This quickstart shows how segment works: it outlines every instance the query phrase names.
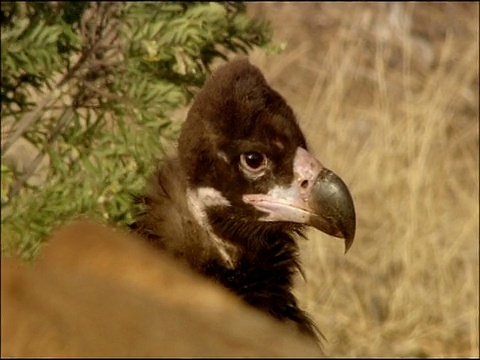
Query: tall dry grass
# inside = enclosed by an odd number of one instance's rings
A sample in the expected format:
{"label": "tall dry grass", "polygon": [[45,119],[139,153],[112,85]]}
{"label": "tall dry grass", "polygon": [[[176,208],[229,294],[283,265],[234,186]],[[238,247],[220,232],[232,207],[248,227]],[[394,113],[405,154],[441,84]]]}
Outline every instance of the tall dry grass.
{"label": "tall dry grass", "polygon": [[357,236],[351,250],[344,256],[342,243],[313,230],[309,241],[302,244],[302,258],[305,265],[307,282],[298,281],[298,296],[327,337],[326,351],[333,356],[479,356],[478,297],[479,269],[479,151],[478,85],[479,73],[478,4],[405,4],[333,4],[319,3],[277,4],[249,4],[252,13],[262,13],[272,20],[277,41],[288,41],[286,53],[272,56],[257,52],[250,59],[265,72],[267,78],[295,110],[317,157],[346,181],[354,197],[357,213]]}

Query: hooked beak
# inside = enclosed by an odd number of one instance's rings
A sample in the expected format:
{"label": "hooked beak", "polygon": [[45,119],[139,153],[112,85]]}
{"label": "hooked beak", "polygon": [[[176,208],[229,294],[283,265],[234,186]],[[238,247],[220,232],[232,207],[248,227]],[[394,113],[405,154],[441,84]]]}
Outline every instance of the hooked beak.
{"label": "hooked beak", "polygon": [[285,187],[276,186],[265,194],[247,194],[243,196],[243,201],[268,214],[258,220],[276,222],[292,222],[310,225],[328,234],[345,240],[345,253],[351,246],[355,237],[356,222],[354,205],[352,197],[347,187],[340,177],[328,169],[323,167],[313,156],[304,149],[299,147],[294,158],[294,180],[289,186]]}

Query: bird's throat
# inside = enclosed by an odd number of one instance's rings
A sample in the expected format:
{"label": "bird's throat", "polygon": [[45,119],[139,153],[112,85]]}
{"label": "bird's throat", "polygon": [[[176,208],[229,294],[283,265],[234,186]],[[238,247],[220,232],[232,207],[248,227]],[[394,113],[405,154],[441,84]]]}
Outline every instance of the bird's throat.
{"label": "bird's throat", "polygon": [[214,232],[208,220],[208,216],[206,210],[208,206],[230,206],[230,203],[215,189],[207,187],[192,189],[187,189],[187,203],[190,212],[198,224],[207,234],[212,246],[215,248],[227,268],[233,269],[235,266],[237,258],[237,250],[236,246],[226,240],[223,239]]}

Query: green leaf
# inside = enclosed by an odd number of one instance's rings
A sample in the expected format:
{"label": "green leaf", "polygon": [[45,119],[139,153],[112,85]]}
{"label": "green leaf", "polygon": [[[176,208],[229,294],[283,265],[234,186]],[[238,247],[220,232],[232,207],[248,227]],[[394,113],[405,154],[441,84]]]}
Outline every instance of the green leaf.
{"label": "green leaf", "polygon": [[[202,86],[215,59],[227,59],[228,49],[236,53],[266,44],[271,37],[265,24],[246,17],[245,4],[238,3],[166,2],[84,2],[78,3],[12,2],[2,4],[4,19],[1,25],[1,55],[2,77],[1,88],[2,116],[10,116],[18,123],[41,105],[40,99],[47,99],[58,89],[61,78],[65,96],[51,106],[40,109],[40,116],[27,130],[23,136],[47,154],[50,166],[47,181],[36,189],[25,187],[14,197],[7,199],[8,189],[18,176],[2,165],[2,233],[11,234],[13,240],[5,247],[2,241],[2,251],[17,252],[27,259],[35,257],[47,234],[56,226],[71,217],[83,213],[95,219],[108,219],[122,225],[133,220],[132,193],[141,191],[149,174],[154,170],[156,159],[162,156],[161,142],[177,140],[179,128],[166,114],[189,105],[195,89]],[[75,113],[61,128],[58,123],[69,108]],[[100,18],[102,6],[112,6],[105,20]]]}

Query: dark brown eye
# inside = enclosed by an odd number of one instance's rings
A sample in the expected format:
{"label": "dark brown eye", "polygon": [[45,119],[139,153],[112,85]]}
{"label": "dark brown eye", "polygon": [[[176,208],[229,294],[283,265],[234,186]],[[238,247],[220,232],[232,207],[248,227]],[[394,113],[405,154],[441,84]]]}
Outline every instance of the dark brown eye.
{"label": "dark brown eye", "polygon": [[264,153],[253,152],[246,152],[240,155],[240,164],[243,169],[246,170],[253,175],[258,175],[266,169],[267,165],[267,158]]}

